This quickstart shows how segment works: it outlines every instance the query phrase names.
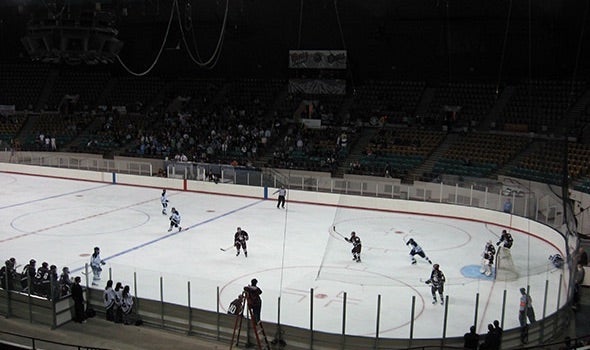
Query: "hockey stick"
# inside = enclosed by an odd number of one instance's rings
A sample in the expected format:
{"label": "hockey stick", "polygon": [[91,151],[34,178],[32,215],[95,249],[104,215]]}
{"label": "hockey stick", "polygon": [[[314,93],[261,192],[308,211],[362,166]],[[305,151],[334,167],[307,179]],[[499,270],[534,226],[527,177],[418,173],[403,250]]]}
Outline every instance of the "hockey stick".
{"label": "hockey stick", "polygon": [[332,231],[340,236],[344,239],[347,240],[347,237],[346,237],[337,231],[335,226],[333,226],[332,229]]}
{"label": "hockey stick", "polygon": [[220,248],[221,251],[225,251],[224,252],[229,250],[235,246],[233,245],[230,246],[226,248]]}

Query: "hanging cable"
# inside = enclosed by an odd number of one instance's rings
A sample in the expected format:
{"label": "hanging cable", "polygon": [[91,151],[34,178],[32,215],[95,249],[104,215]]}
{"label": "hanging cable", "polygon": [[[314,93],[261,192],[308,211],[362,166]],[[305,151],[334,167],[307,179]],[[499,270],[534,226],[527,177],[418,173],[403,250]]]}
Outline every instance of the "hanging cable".
{"label": "hanging cable", "polygon": [[299,22],[298,27],[298,34],[297,45],[297,49],[301,49],[302,29],[303,14],[304,0],[300,0]]}
{"label": "hanging cable", "polygon": [[452,81],[452,64],[451,43],[451,34],[450,25],[449,4],[449,0],[447,0],[446,3],[445,13],[446,31],[447,44],[448,64],[448,76],[449,80],[448,83],[450,87],[450,85]]}
{"label": "hanging cable", "polygon": [[498,71],[498,80],[496,86],[495,93],[498,98],[500,88],[501,78],[502,80],[503,67],[505,56],[508,37],[511,19],[512,9],[514,1],[510,0],[506,22],[504,37],[501,54],[499,70]]}
{"label": "hanging cable", "polygon": [[166,44],[168,37],[171,25],[174,14],[175,6],[178,6],[177,0],[173,1],[169,19],[165,35],[158,53],[155,59],[149,68],[143,72],[139,73],[134,72],[122,61],[121,57],[117,54],[115,56],[124,69],[130,74],[139,77],[147,75],[157,64]]}
{"label": "hanging cable", "polygon": [[341,41],[342,47],[345,51],[346,49],[346,44],[344,38],[343,31],[340,19],[338,8],[338,0],[334,0],[334,5],[335,13]]}
{"label": "hanging cable", "polygon": [[[195,44],[195,50],[199,59],[195,58],[192,53],[187,43],[185,34],[182,23],[179,8],[177,3],[176,9],[178,17],[178,22],[181,34],[182,40],[187,50],[189,56],[192,61],[200,67],[205,68],[211,69],[215,67],[220,57],[221,48],[222,48],[227,21],[229,9],[229,0],[226,0],[226,3],[222,25],[219,37],[215,48],[213,53],[210,58],[205,61],[201,60],[198,52],[198,48]],[[194,39],[194,32],[193,37]]]}
{"label": "hanging cable", "polygon": [[577,72],[581,53],[586,24],[588,17],[590,6],[590,1],[586,1],[586,6],[582,22],[582,26],[580,32],[575,60],[574,68],[572,74],[570,89],[570,97],[568,102],[573,100],[575,96],[574,95],[574,88],[575,80],[577,76]]}

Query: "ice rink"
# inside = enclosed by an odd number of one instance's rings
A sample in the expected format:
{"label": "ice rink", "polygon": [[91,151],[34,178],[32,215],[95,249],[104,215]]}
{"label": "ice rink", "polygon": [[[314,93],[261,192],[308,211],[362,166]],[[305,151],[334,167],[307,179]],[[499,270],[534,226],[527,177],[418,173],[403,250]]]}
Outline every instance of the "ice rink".
{"label": "ice rink", "polygon": [[[462,336],[474,322],[476,294],[479,293],[477,320],[478,333],[485,333],[487,324],[502,317],[503,295],[506,290],[505,329],[518,326],[519,288],[529,286],[538,319],[542,317],[547,283],[547,304],[544,312],[551,315],[565,299],[565,286],[560,281],[561,270],[553,268],[547,259],[549,255],[563,252],[531,233],[514,231],[513,261],[519,274],[517,281],[499,282],[479,274],[480,255],[487,240],[496,242],[503,227],[474,221],[287,202],[287,209],[276,209],[276,201],[168,190],[169,208],[175,207],[182,216],[182,231],[167,232],[169,225],[168,215],[161,214],[160,189],[46,178],[0,172],[0,243],[1,259],[15,258],[22,268],[32,258],[52,264],[69,267],[73,276],[81,274],[94,246],[99,246],[106,264],[100,288],[104,287],[110,271],[113,280],[134,287],[134,272],[137,277],[137,296],[160,300],[160,280],[165,301],[187,305],[189,297],[188,284],[190,280],[190,302],[193,307],[224,312],[228,305],[253,278],[258,278],[263,300],[262,321],[277,322],[279,296],[281,302],[280,323],[310,328],[310,308],[313,303],[313,329],[338,333],[343,330],[343,310],[346,310],[345,332],[352,335],[375,336],[378,299],[380,295],[379,336],[386,338],[409,338],[412,315],[412,298],[415,297],[414,338],[442,337],[445,310],[449,310],[446,336]],[[410,265],[409,249],[403,242],[413,237],[446,275],[445,293],[449,298],[448,308],[439,304],[433,305],[430,289],[424,282],[430,275],[431,265],[418,257],[416,265]],[[249,233],[248,256],[236,255],[233,245],[233,236],[238,226]],[[362,263],[353,262],[350,251],[352,247],[341,235],[348,236],[353,229],[363,242]],[[220,292],[219,306],[217,302],[217,287]]]}

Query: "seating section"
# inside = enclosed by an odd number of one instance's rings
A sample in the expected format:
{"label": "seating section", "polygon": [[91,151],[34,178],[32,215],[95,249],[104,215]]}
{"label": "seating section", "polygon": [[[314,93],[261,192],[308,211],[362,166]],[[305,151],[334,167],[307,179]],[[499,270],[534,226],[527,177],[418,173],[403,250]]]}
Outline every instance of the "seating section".
{"label": "seating section", "polygon": [[[561,183],[561,143],[512,135],[532,131],[546,135],[562,125],[569,109],[577,103],[577,108],[568,123],[577,127],[569,134],[585,140],[590,116],[586,93],[589,85],[580,81],[536,81],[519,84],[495,123],[498,129],[514,132],[511,134],[462,133],[453,145],[441,147],[447,134],[422,122],[419,129],[412,126],[418,108],[425,109],[422,121],[448,119],[448,107],[460,106],[454,126],[474,126],[488,116],[498,96],[492,83],[455,82],[427,90],[426,82],[371,80],[359,83],[349,95],[292,94],[287,92],[287,81],[282,79],[233,79],[186,77],[177,78],[113,76],[108,70],[59,67],[52,70],[46,65],[2,63],[0,67],[0,104],[15,105],[20,112],[14,115],[0,115],[0,145],[7,147],[17,140],[21,150],[62,150],[68,145],[70,151],[120,154],[143,157],[171,158],[179,160],[228,163],[240,165],[265,164],[296,169],[322,171],[382,176],[403,177],[421,165],[438,149],[432,173],[435,177],[443,173],[463,176],[486,177],[501,170],[513,176],[551,183]],[[590,189],[589,150],[583,143],[569,143],[569,176],[579,188]],[[64,110],[64,96],[78,96],[74,108]],[[425,91],[434,91],[429,106],[418,106]],[[40,102],[46,103],[46,109],[58,112],[33,112]],[[301,118],[316,119],[318,125],[302,124]]]}
{"label": "seating section", "polygon": [[332,126],[341,125],[347,122],[340,113],[345,100],[345,95],[339,95],[302,94],[295,94],[289,93],[284,100],[279,103],[277,107],[277,114],[284,117],[298,119],[302,118],[307,119],[315,119],[321,121],[321,126]]}
{"label": "seating section", "polygon": [[26,120],[26,116],[22,114],[8,115],[4,115],[0,114],[0,150],[7,148],[14,142],[17,134],[22,127]]}
{"label": "seating section", "polygon": [[[535,149],[528,154],[516,165],[509,170],[509,174],[516,177],[521,177],[535,181],[556,184],[561,184],[563,179],[563,165],[565,146],[563,141],[547,141],[542,143]],[[590,165],[587,160],[590,159],[590,146],[572,142],[568,142],[567,148],[568,175],[570,179],[584,178],[590,176]]]}
{"label": "seating section", "polygon": [[[39,114],[29,116],[30,132],[21,135],[21,144],[23,150],[36,150],[53,151],[62,150],[64,146],[68,145],[74,138],[92,122],[94,116],[87,114],[65,115],[55,112],[44,112]],[[55,138],[55,145],[52,145],[53,141]]]}
{"label": "seating section", "polygon": [[49,71],[46,65],[34,64],[0,64],[0,104],[5,105],[15,105],[17,110],[21,111],[26,109],[33,110],[39,101],[40,95],[47,80]]}
{"label": "seating section", "polygon": [[460,137],[457,142],[450,146],[441,156],[436,162],[434,167],[433,172],[437,174],[450,174],[463,176],[486,177],[504,165],[510,160],[514,158],[518,153],[524,150],[530,140],[526,138],[518,136],[475,133],[468,133]]}
{"label": "seating section", "polygon": [[423,163],[430,155],[441,143],[444,139],[445,135],[442,131],[434,131],[412,128],[383,128],[370,140],[363,154],[358,163],[351,163],[349,173],[356,174],[397,177],[402,178],[406,176],[409,171]]}
{"label": "seating section", "polygon": [[81,71],[61,70],[58,75],[47,101],[50,110],[59,110],[64,111],[63,104],[67,102],[64,96],[70,96],[76,99],[74,111],[82,111],[91,109],[96,106],[101,95],[111,77],[108,72],[98,71]]}
{"label": "seating section", "polygon": [[514,94],[502,112],[497,121],[497,129],[507,131],[526,132],[530,131],[544,134],[551,133],[561,124],[566,113],[588,86],[585,82],[577,81],[573,82],[569,81],[558,81],[534,80],[530,84],[523,83],[518,85]]}
{"label": "seating section", "polygon": [[288,129],[285,135],[281,137],[281,141],[277,144],[273,153],[273,158],[270,166],[314,171],[333,172],[339,167],[342,162],[349,154],[358,137],[356,129],[352,127],[334,127],[308,128],[300,124],[293,124]]}
{"label": "seating section", "polygon": [[106,106],[125,106],[128,112],[137,112],[144,111],[148,104],[155,100],[158,94],[162,89],[164,85],[163,80],[157,77],[118,77],[115,85],[105,98]]}
{"label": "seating section", "polygon": [[425,117],[429,120],[446,120],[449,108],[460,107],[454,116],[454,120],[450,120],[450,124],[455,127],[468,127],[477,125],[484,119],[491,110],[496,100],[497,95],[493,84],[473,83],[449,83],[437,88],[433,99],[429,105]]}
{"label": "seating section", "polygon": [[354,118],[359,118],[365,122],[371,122],[372,118],[373,123],[383,117],[387,117],[388,122],[394,124],[406,124],[409,118],[413,117],[426,85],[425,82],[372,80],[359,85],[355,89],[354,101],[351,107],[351,113]]}

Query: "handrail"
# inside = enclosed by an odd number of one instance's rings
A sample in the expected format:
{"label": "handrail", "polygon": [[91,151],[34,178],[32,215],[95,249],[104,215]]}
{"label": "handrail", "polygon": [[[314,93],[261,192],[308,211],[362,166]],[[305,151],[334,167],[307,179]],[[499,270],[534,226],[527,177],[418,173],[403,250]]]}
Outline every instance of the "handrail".
{"label": "handrail", "polygon": [[[113,350],[109,348],[91,347],[80,345],[71,344],[60,342],[39,338],[25,335],[11,332],[5,331],[0,330],[0,334],[4,334],[16,337],[21,338],[27,339],[31,341],[31,349],[37,349],[36,345],[36,341],[41,341],[46,343],[74,348],[81,350],[85,349],[90,350]],[[0,343],[4,343],[6,342],[0,339]]]}

